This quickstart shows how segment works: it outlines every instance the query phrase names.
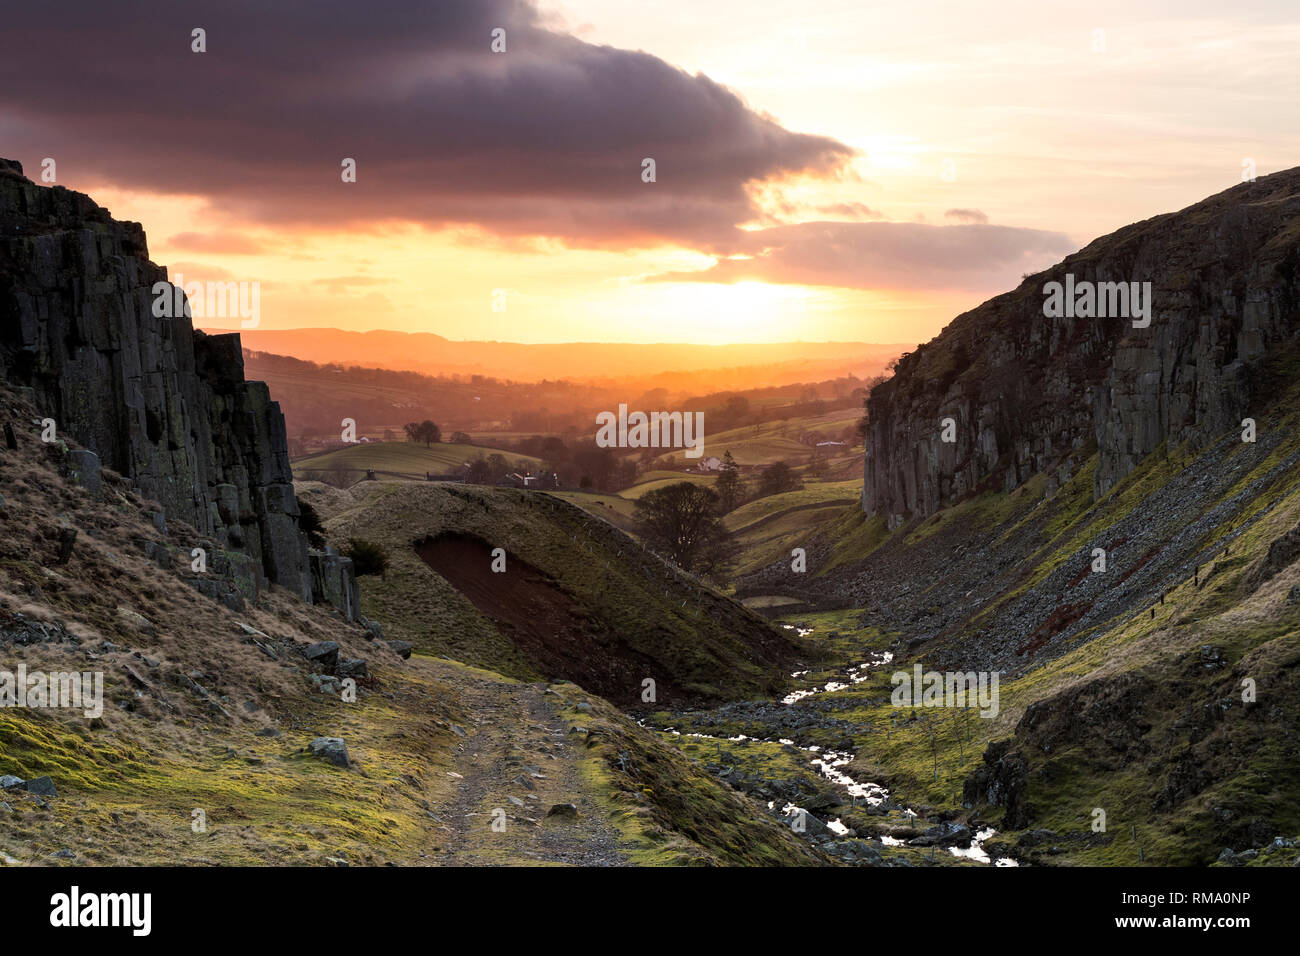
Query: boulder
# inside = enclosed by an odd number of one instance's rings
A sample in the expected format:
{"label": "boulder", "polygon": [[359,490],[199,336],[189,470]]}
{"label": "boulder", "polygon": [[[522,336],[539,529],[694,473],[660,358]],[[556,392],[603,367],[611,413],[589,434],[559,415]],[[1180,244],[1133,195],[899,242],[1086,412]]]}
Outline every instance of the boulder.
{"label": "boulder", "polygon": [[332,605],[340,611],[348,621],[360,620],[360,594],[352,559],[339,554],[331,547],[323,551],[309,550],[308,555],[310,570],[312,596],[315,601]]}
{"label": "boulder", "polygon": [[57,797],[57,792],[51,777],[47,776],[42,776],[26,781],[24,789],[29,793],[40,796]]}
{"label": "boulder", "polygon": [[344,741],[340,738],[334,737],[318,737],[311,741],[308,747],[310,753],[314,756],[342,768],[348,768],[350,764],[348,752]]}
{"label": "boulder", "polygon": [[336,668],[336,674],[342,678],[364,678],[368,676],[367,664],[364,659],[352,659],[339,662]]}
{"label": "boulder", "polygon": [[102,486],[101,467],[99,457],[94,452],[87,449],[73,449],[69,451],[66,459],[69,479],[85,487],[88,492],[95,496],[102,494]]}
{"label": "boulder", "polygon": [[322,641],[309,646],[303,651],[309,661],[327,667],[334,667],[338,660],[339,648],[338,643],[333,641]]}
{"label": "boulder", "polygon": [[117,612],[119,621],[128,627],[148,635],[152,635],[156,633],[155,627],[151,621],[131,609],[119,606]]}
{"label": "boulder", "polygon": [[245,608],[245,601],[238,589],[229,581],[221,578],[207,577],[187,578],[191,585],[201,594],[235,612],[242,612]]}

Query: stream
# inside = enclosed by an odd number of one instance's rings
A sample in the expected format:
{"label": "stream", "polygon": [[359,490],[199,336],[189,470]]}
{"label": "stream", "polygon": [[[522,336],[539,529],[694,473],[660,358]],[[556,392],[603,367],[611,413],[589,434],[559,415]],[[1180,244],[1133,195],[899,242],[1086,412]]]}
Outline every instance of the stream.
{"label": "stream", "polygon": [[[787,738],[760,738],[741,735],[722,737],[694,732],[684,734],[672,727],[653,727],[639,720],[641,726],[673,735],[735,743],[746,742],[778,743],[813,755],[809,763],[822,777],[844,790],[849,795],[854,806],[860,803],[880,807],[889,797],[889,791],[878,783],[856,780],[842,769],[854,761],[854,755],[813,746],[804,747]],[[848,666],[839,677],[828,681],[821,686],[790,692],[780,702],[787,706],[816,695],[830,694],[847,689],[868,679],[870,670],[894,661],[894,654],[888,651],[870,652],[870,659]],[[968,847],[950,846],[945,848],[951,855],[1001,867],[1019,866],[1018,862],[1008,856],[992,861],[982,844],[996,834],[993,828],[983,828],[972,834]],[[850,830],[837,818],[826,823],[827,827],[838,836],[844,837]],[[884,846],[905,846],[907,841],[887,836],[874,837]],[[786,803],[780,813],[787,818],[795,814],[808,812],[792,803]],[[796,627],[787,624],[782,626],[796,631],[802,637],[812,633],[812,629]],[[912,821],[919,818],[911,808],[904,808],[905,813]],[[804,670],[790,674],[795,678],[805,677],[810,671]],[[775,801],[769,801],[768,808],[775,810]]]}

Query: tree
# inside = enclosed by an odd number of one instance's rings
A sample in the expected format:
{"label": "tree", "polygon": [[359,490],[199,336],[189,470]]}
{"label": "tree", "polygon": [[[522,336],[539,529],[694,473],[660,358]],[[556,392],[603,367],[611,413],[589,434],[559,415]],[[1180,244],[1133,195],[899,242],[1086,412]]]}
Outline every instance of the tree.
{"label": "tree", "polygon": [[353,482],[351,476],[352,472],[341,459],[331,463],[321,479],[325,483],[339,489],[348,489]]}
{"label": "tree", "polygon": [[801,483],[797,475],[786,461],[777,461],[763,469],[760,474],[758,491],[760,497],[764,497],[798,489],[802,487]]}
{"label": "tree", "polygon": [[428,447],[433,443],[441,442],[441,430],[435,423],[429,420],[418,423],[412,422],[402,426],[409,442],[423,442]]}
{"label": "tree", "polygon": [[722,570],[731,553],[731,539],[720,519],[718,495],[713,489],[689,482],[681,482],[645,493],[636,501],[635,514],[642,527],[642,535],[648,544],[683,569],[706,575],[716,574]]}
{"label": "tree", "polygon": [[477,458],[467,463],[468,467],[466,479],[469,484],[490,484],[492,480],[492,469],[484,456],[480,453]]}
{"label": "tree", "polygon": [[357,538],[350,538],[347,546],[343,551],[343,555],[352,558],[355,574],[359,576],[374,574],[384,575],[390,562],[386,551],[382,545]]}
{"label": "tree", "polygon": [[589,480],[584,487],[595,487],[601,490],[607,489],[613,476],[618,463],[614,451],[609,448],[596,446],[594,443],[581,446],[573,451],[573,464],[577,474]]}
{"label": "tree", "polygon": [[725,420],[733,427],[739,427],[750,415],[751,410],[748,399],[743,396],[733,396],[728,399],[724,408]]}
{"label": "tree", "polygon": [[724,454],[720,468],[720,472],[715,484],[714,489],[719,499],[719,512],[724,515],[735,509],[739,504],[743,496],[743,484],[740,477],[739,468],[729,448]]}
{"label": "tree", "polygon": [[462,431],[454,431],[450,440],[452,444],[472,444],[472,439],[470,435]]}
{"label": "tree", "polygon": [[829,471],[829,460],[819,450],[814,452],[808,466],[808,474],[816,478],[825,478]]}

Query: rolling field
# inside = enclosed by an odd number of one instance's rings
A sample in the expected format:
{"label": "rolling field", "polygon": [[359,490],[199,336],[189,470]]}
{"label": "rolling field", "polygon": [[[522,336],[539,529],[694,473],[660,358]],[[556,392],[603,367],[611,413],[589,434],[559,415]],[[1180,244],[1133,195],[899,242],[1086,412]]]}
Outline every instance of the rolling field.
{"label": "rolling field", "polygon": [[858,478],[843,481],[821,482],[806,481],[804,489],[758,499],[743,505],[728,514],[723,522],[731,532],[740,532],[757,523],[797,508],[802,509],[825,504],[851,504],[859,499],[862,491],[862,479]]}
{"label": "rolling field", "polygon": [[301,478],[305,473],[326,471],[339,467],[362,472],[368,469],[384,472],[422,476],[426,472],[437,474],[447,474],[457,471],[466,461],[475,459],[480,455],[502,454],[513,464],[519,461],[532,470],[542,465],[540,459],[504,450],[474,445],[439,443],[429,446],[407,442],[376,442],[356,445],[298,459],[292,462],[295,477]]}
{"label": "rolling field", "polygon": [[607,521],[630,535],[636,536],[637,527],[633,516],[635,502],[618,495],[589,492],[555,491],[549,493],[581,508],[589,514]]}
{"label": "rolling field", "polygon": [[[716,480],[716,476],[712,475],[690,474],[682,473],[667,477],[663,477],[641,482],[620,492],[620,496],[634,501],[649,492],[683,482],[707,486],[712,486]],[[656,472],[647,474],[662,474]]]}
{"label": "rolling field", "polygon": [[[838,409],[822,415],[741,427],[713,434],[705,433],[705,455],[721,457],[729,450],[737,463],[743,466],[763,466],[779,460],[798,461],[811,456],[814,450],[796,439],[805,432],[813,432],[823,436],[828,440],[836,440],[845,429],[854,425],[861,416],[857,409]],[[693,460],[685,458],[684,451],[676,451],[661,459],[672,467],[686,467]]]}
{"label": "rolling field", "polygon": [[775,561],[789,559],[791,549],[805,545],[829,523],[841,519],[846,510],[856,506],[856,502],[833,501],[820,504],[797,506],[773,514],[770,518],[754,522],[734,534],[740,551],[734,572],[737,576],[755,571]]}

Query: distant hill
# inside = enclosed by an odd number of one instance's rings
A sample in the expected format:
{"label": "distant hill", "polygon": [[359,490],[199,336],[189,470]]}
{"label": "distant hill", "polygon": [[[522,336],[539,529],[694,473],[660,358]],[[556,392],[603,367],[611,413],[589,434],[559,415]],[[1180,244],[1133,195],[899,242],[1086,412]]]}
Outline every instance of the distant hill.
{"label": "distant hill", "polygon": [[324,364],[334,363],[420,372],[431,375],[476,375],[532,382],[555,379],[596,382],[628,379],[643,388],[692,388],[682,376],[708,372],[716,389],[749,388],[838,377],[846,374],[873,375],[883,370],[885,363],[913,345],[830,342],[803,342],[727,345],[592,343],[533,344],[501,342],[453,341],[432,333],[410,333],[381,330],[361,332],[327,328],[280,330],[240,329],[244,347]]}

